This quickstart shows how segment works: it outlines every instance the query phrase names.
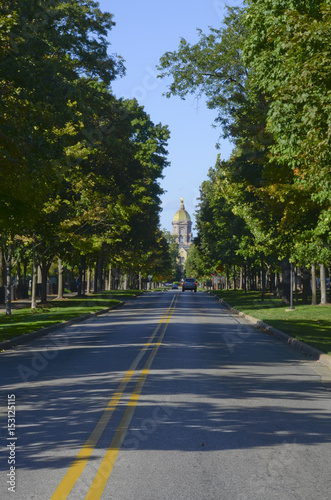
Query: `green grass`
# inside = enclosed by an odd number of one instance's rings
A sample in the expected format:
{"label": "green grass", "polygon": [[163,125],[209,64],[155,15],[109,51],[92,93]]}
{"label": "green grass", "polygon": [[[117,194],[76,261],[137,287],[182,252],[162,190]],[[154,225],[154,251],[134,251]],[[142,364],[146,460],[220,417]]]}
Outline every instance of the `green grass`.
{"label": "green grass", "polygon": [[119,291],[103,292],[98,294],[81,297],[72,297],[61,300],[52,300],[45,306],[39,306],[33,310],[29,307],[18,310],[13,310],[11,315],[0,314],[0,341],[6,340],[50,326],[76,318],[90,313],[109,308],[129,298],[136,296],[140,291],[131,290],[129,291]]}
{"label": "green grass", "polygon": [[254,292],[250,291],[246,293],[240,290],[223,290],[213,292],[234,308],[263,321],[271,326],[288,334],[330,355],[331,355],[331,305],[322,306],[318,305],[314,306],[301,304],[294,304],[295,309],[291,311],[285,311],[290,307],[282,304],[281,300],[270,294],[266,294],[264,302],[261,302],[261,292]]}

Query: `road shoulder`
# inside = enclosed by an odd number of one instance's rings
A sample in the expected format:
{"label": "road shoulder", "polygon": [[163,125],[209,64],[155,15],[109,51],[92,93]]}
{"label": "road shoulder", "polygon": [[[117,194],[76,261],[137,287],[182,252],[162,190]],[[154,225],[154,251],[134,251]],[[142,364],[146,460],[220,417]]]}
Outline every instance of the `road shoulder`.
{"label": "road shoulder", "polygon": [[315,348],[277,329],[258,319],[244,313],[234,308],[228,304],[222,299],[213,294],[212,294],[224,307],[232,313],[241,317],[246,320],[256,328],[265,333],[273,336],[295,349],[317,361],[331,369],[331,356],[330,356]]}

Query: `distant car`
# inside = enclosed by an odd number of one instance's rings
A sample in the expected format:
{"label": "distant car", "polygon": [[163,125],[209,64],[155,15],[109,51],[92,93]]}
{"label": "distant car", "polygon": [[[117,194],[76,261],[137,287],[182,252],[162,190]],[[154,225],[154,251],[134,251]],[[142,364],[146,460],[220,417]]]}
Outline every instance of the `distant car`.
{"label": "distant car", "polygon": [[195,279],[191,278],[185,278],[182,284],[182,289],[183,293],[185,290],[194,290],[195,293],[197,290],[197,283]]}
{"label": "distant car", "polygon": [[172,289],[174,289],[178,290],[178,283],[177,285],[176,283],[172,285]]}

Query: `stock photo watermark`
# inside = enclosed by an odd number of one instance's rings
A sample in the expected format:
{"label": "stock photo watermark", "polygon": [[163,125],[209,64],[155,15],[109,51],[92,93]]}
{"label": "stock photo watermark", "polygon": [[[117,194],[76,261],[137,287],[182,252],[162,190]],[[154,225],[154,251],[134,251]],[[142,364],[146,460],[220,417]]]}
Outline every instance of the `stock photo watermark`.
{"label": "stock photo watermark", "polygon": [[68,345],[69,341],[67,334],[67,328],[65,328],[63,334],[54,339],[50,339],[51,348],[46,349],[42,349],[34,354],[31,360],[28,364],[18,364],[17,369],[22,381],[25,382],[35,379],[48,367],[50,361],[52,361],[56,359],[61,349],[62,348]]}
{"label": "stock photo watermark", "polygon": [[234,318],[237,323],[233,331],[229,331],[222,334],[222,337],[230,354],[234,354],[236,347],[246,342],[253,334],[253,330],[242,323],[241,323]]}
{"label": "stock photo watermark", "polygon": [[[155,407],[151,412],[150,416],[144,418],[138,426],[129,428],[121,446],[122,453],[116,457],[116,462],[119,466],[126,462],[126,458],[125,451],[129,451],[138,450],[142,445],[147,443],[149,438],[158,431],[162,425],[166,424],[175,410],[166,403]],[[108,481],[110,475],[109,464],[100,465],[91,461],[88,466],[89,468],[89,476],[95,477],[94,489],[98,489],[102,481]],[[91,480],[82,475],[77,482],[78,491],[80,495],[86,495],[86,491],[91,485]]]}
{"label": "stock photo watermark", "polygon": [[7,475],[7,488],[9,492],[16,493],[16,444],[17,440],[16,431],[16,394],[8,394],[7,415],[8,434],[6,447],[8,467],[6,477]]}
{"label": "stock photo watermark", "polygon": [[160,425],[166,423],[167,421],[173,413],[173,408],[166,406],[159,406],[153,409],[151,416],[142,420],[141,424],[137,427],[129,430],[124,440],[123,444],[123,448],[133,450],[139,449],[140,445],[148,440],[148,438],[156,432]]}

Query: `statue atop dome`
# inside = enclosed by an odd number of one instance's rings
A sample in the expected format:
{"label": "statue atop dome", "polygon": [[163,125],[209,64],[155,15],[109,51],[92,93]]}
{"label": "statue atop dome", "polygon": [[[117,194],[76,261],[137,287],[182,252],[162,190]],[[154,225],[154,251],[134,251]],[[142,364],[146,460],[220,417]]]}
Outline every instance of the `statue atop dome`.
{"label": "statue atop dome", "polygon": [[185,210],[183,198],[181,198],[180,201],[181,201],[179,210],[176,213],[173,219],[173,222],[186,222],[190,221],[191,223],[191,219],[189,213]]}

